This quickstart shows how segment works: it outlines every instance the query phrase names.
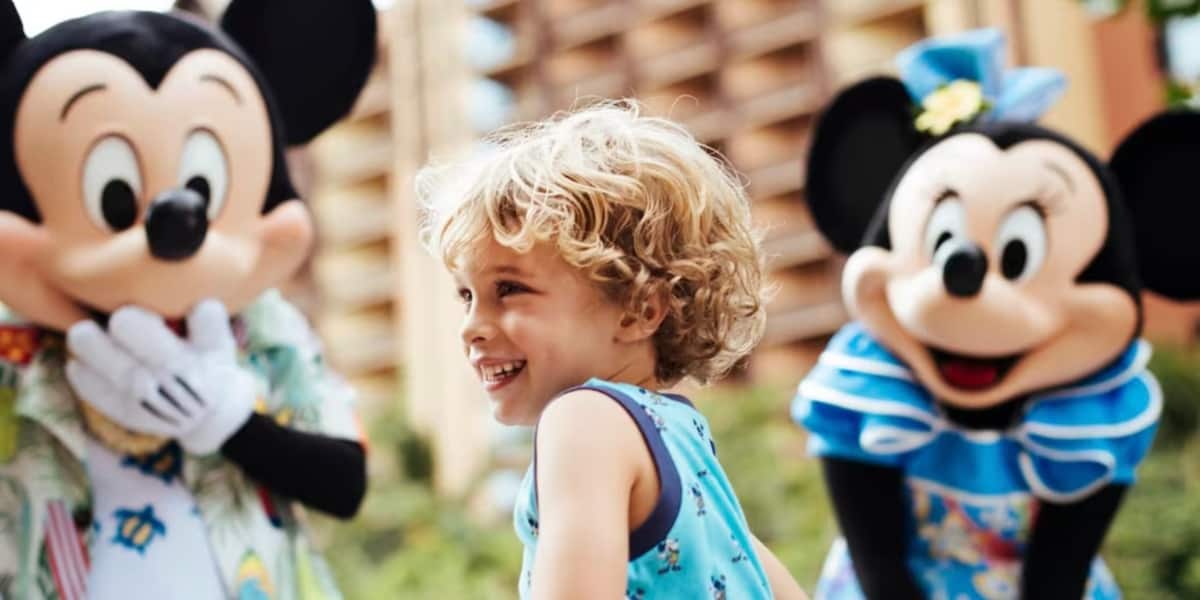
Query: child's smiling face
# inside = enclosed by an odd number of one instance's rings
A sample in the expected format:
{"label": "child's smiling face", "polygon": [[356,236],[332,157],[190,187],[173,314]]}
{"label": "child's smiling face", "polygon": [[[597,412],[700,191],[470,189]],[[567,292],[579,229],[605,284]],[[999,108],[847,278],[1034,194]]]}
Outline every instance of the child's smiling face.
{"label": "child's smiling face", "polygon": [[648,339],[631,340],[627,328],[622,326],[624,310],[606,298],[599,287],[559,257],[552,248],[540,244],[524,255],[492,241],[463,260],[454,274],[466,311],[461,333],[465,353],[493,404],[494,417],[508,425],[533,425],[543,409],[557,393],[594,377],[634,381],[654,375],[653,350]]}

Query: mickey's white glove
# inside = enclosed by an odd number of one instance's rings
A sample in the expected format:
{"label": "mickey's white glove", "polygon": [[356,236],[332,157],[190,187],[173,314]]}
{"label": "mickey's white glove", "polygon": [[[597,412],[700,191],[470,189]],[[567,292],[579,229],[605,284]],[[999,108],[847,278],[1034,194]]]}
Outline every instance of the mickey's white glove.
{"label": "mickey's white glove", "polygon": [[107,334],[96,322],[84,321],[71,327],[67,335],[67,344],[72,356],[65,367],[68,379],[80,398],[120,425],[132,430],[176,439],[190,453],[203,455],[214,452],[246,422],[252,413],[256,394],[253,378],[237,365],[235,342],[227,313],[223,305],[215,300],[205,300],[198,304],[187,317],[188,341],[182,340],[170,330],[159,316],[137,307],[121,308],[110,316]]}

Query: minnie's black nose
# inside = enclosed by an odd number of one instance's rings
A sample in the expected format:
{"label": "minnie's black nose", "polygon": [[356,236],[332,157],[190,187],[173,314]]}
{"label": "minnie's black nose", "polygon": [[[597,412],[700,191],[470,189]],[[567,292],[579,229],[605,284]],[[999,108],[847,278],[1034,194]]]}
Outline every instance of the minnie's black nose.
{"label": "minnie's black nose", "polygon": [[962,244],[951,253],[945,262],[943,268],[943,284],[949,294],[962,298],[974,297],[981,289],[988,267],[987,257],[980,247],[972,243],[968,242]]}
{"label": "minnie's black nose", "polygon": [[185,188],[169,190],[158,195],[152,202],[148,209],[145,221],[146,233],[151,252],[156,257],[164,260],[179,261],[193,256],[203,244],[207,231],[208,221],[206,213],[207,206],[203,196],[190,189]]}

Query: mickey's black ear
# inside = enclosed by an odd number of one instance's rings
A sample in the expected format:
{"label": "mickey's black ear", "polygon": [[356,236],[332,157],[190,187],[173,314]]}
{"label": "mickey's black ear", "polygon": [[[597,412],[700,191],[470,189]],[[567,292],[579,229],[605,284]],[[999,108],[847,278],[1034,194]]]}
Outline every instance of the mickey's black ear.
{"label": "mickey's black ear", "polygon": [[817,226],[836,249],[844,253],[854,252],[862,243],[863,235],[897,174],[924,138],[915,128],[911,100],[904,86],[895,78],[879,77],[860,82],[842,91],[832,102],[817,122],[808,159],[806,179],[806,199]]}
{"label": "mickey's black ear", "polygon": [[0,0],[0,58],[7,58],[15,49],[21,43],[27,39],[24,30],[22,21],[13,2]]}
{"label": "mickey's black ear", "polygon": [[1151,290],[1178,300],[1200,299],[1200,244],[1197,240],[1200,223],[1200,193],[1196,189],[1197,171],[1200,167],[1200,112],[1173,111],[1158,115],[1140,126],[1121,143],[1113,155],[1110,166],[1121,189],[1135,231],[1137,258],[1144,285]]}
{"label": "mickey's black ear", "polygon": [[232,0],[222,19],[221,26],[247,52],[266,78],[278,107],[282,110],[289,146],[307,142],[350,111],[366,81],[375,60],[376,34],[376,12],[371,0]]}

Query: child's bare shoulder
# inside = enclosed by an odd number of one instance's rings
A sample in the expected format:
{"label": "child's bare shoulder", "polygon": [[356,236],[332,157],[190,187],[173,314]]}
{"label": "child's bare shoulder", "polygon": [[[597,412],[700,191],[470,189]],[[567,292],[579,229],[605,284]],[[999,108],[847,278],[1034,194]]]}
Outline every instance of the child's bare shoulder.
{"label": "child's bare shoulder", "polygon": [[538,422],[536,439],[539,475],[548,469],[550,462],[560,462],[572,470],[602,469],[637,478],[652,465],[648,449],[635,419],[620,402],[602,391],[584,388],[571,391],[555,399],[544,409]]}

